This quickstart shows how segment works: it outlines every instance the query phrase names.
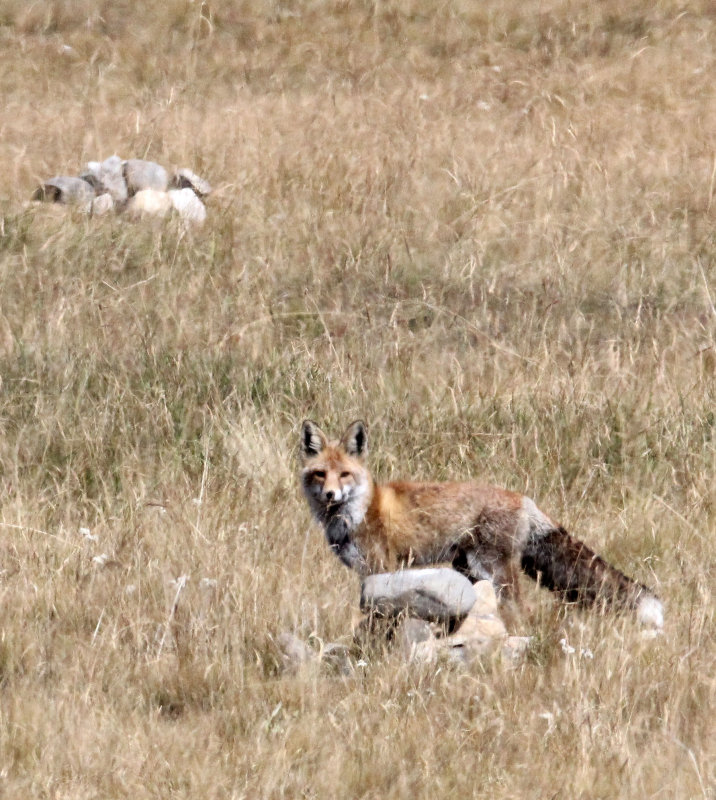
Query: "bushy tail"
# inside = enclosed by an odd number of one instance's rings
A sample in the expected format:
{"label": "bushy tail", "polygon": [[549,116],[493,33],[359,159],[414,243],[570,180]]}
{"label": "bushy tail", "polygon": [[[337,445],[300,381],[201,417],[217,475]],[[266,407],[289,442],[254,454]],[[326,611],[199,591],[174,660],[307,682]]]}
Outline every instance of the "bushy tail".
{"label": "bushy tail", "polygon": [[565,600],[583,605],[603,604],[619,608],[635,608],[639,622],[652,627],[661,627],[663,623],[663,608],[661,603],[648,588],[634,581],[612,566],[581,542],[571,537],[563,527],[557,527],[548,531],[536,530],[532,532],[522,556],[521,565],[525,573],[549,589],[561,594]]}

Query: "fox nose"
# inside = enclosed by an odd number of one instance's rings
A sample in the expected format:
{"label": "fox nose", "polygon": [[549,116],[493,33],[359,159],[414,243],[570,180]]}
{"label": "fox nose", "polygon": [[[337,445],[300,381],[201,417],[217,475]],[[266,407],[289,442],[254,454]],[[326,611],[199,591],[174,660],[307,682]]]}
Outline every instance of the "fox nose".
{"label": "fox nose", "polygon": [[328,503],[334,502],[340,502],[342,495],[340,490],[325,490],[325,498]]}

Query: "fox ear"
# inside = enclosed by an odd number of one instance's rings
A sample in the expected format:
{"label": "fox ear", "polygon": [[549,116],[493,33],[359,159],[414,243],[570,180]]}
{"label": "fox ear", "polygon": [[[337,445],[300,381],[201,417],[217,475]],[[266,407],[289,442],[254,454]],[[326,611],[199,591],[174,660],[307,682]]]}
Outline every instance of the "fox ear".
{"label": "fox ear", "polygon": [[367,434],[365,424],[362,420],[358,420],[350,424],[342,437],[341,443],[348,455],[363,458],[367,453]]}
{"label": "fox ear", "polygon": [[303,458],[307,458],[318,455],[324,449],[327,444],[327,439],[325,435],[315,423],[309,420],[305,420],[302,425],[300,451]]}

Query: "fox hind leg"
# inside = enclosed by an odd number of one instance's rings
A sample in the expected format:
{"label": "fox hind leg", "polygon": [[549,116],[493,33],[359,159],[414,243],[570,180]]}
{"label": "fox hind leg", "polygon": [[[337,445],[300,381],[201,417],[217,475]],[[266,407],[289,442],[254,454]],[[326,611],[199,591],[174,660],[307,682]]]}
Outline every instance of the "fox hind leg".
{"label": "fox hind leg", "polygon": [[509,556],[487,547],[468,546],[458,549],[452,560],[452,567],[457,571],[463,574],[474,583],[481,580],[487,580],[492,583],[500,603],[509,602],[519,604],[519,575],[521,571],[520,564],[516,557]]}

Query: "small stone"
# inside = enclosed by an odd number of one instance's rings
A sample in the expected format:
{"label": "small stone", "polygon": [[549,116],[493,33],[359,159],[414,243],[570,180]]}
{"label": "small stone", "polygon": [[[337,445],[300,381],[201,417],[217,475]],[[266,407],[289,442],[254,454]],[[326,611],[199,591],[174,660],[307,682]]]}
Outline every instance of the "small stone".
{"label": "small stone", "polygon": [[123,163],[123,176],[127,186],[128,194],[131,196],[144,190],[155,190],[159,192],[166,192],[169,180],[167,171],[160,165],[154,162],[137,159],[129,159]]}
{"label": "small stone", "polygon": [[207,197],[212,191],[212,187],[207,181],[186,168],[180,168],[175,174],[172,179],[171,188],[182,189],[187,188],[191,189],[200,197]]}
{"label": "small stone", "polygon": [[56,176],[43,183],[33,194],[33,199],[46,202],[60,203],[66,205],[89,205],[96,194],[93,187],[86,181],[81,178],[65,176]]}
{"label": "small stone", "polygon": [[95,216],[101,216],[113,210],[115,206],[115,203],[111,194],[109,193],[105,193],[93,198],[91,205],[91,214]]}
{"label": "small stone", "polygon": [[152,189],[144,189],[133,195],[129,200],[126,207],[126,213],[133,218],[141,218],[147,216],[154,216],[165,217],[170,211],[172,207],[171,197],[165,192]]}
{"label": "small stone", "polygon": [[362,582],[360,609],[384,616],[394,616],[403,613],[430,621],[451,624],[467,615],[475,601],[475,593],[472,584],[465,576],[449,568],[432,568],[428,569],[409,569],[396,572],[370,575]]}
{"label": "small stone", "polygon": [[206,208],[202,202],[192,189],[188,188],[182,189],[171,189],[168,193],[174,208],[179,214],[182,219],[196,224],[200,224],[204,222],[206,218]]}
{"label": "small stone", "polygon": [[121,203],[126,202],[128,195],[127,185],[123,173],[123,161],[118,155],[114,155],[101,162],[91,161],[86,166],[86,171],[80,176],[92,185],[98,195],[109,194],[115,203]]}
{"label": "small stone", "polygon": [[395,642],[401,653],[406,659],[411,660],[414,656],[418,645],[435,639],[429,623],[420,619],[409,617],[404,619],[398,628],[395,634]]}

